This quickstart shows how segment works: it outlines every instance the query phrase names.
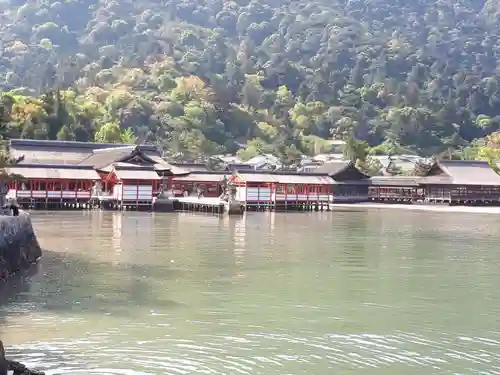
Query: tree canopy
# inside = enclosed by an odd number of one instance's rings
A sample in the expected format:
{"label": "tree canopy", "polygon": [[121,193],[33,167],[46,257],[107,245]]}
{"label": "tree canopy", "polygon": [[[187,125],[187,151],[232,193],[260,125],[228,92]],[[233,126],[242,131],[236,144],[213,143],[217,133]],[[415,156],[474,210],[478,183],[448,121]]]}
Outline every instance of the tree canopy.
{"label": "tree canopy", "polygon": [[2,3],[0,73],[1,109],[0,136],[108,142],[154,142],[168,151],[172,157],[192,158],[223,152],[239,152],[244,159],[269,151],[291,163],[302,154],[310,155],[330,149],[330,139],[353,139],[377,153],[388,153],[388,144],[422,155],[445,153],[454,157],[496,158],[500,123],[500,9],[495,1],[465,0],[370,0],[316,0],[305,2],[286,0],[158,0],[81,0],[61,1],[9,0]]}

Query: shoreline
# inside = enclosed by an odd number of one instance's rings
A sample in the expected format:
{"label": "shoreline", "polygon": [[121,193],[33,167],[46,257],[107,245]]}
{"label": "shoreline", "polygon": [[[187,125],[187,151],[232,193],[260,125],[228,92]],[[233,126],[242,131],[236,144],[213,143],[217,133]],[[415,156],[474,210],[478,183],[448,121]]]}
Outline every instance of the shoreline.
{"label": "shoreline", "polygon": [[362,203],[336,203],[330,204],[330,208],[333,212],[337,208],[354,208],[377,209],[399,209],[419,211],[439,212],[448,213],[454,212],[459,213],[500,214],[500,207],[492,206],[484,206],[480,207],[470,206],[458,206],[436,205],[414,204],[394,204],[376,203],[364,202]]}

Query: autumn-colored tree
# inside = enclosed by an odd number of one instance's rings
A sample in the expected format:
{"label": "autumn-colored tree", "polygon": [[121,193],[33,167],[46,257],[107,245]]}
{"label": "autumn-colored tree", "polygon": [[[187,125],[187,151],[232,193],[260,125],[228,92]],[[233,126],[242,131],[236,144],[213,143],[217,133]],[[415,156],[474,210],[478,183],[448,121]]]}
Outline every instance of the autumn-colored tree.
{"label": "autumn-colored tree", "polygon": [[[93,3],[84,1],[30,2],[11,1],[4,4],[0,29],[5,41],[0,46],[3,61],[0,65],[1,119],[0,136],[87,141],[108,139],[116,142],[143,141],[158,144],[173,158],[206,158],[208,154],[220,152],[239,153],[247,157],[263,150],[287,159],[296,154],[311,155],[329,151],[324,141],[352,136],[372,155],[403,153],[454,158],[492,157],[493,147],[486,146],[485,137],[500,130],[500,58],[498,10],[493,1],[434,2],[430,0],[397,2],[396,6],[382,0],[363,1],[317,0],[301,6],[285,0],[225,1],[207,2],[192,0],[164,2],[127,1],[108,1]],[[387,147],[391,141],[397,148]]]}

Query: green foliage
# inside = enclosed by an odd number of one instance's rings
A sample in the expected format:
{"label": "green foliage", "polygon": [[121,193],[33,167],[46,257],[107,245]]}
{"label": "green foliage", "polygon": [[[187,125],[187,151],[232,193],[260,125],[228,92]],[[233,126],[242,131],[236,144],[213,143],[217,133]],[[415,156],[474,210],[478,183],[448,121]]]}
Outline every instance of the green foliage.
{"label": "green foliage", "polygon": [[380,174],[383,168],[383,167],[380,161],[376,159],[370,158],[372,157],[368,157],[364,160],[358,159],[357,158],[356,165],[357,168],[370,176],[375,176]]}
{"label": "green foliage", "polygon": [[151,141],[161,145],[174,157],[195,159],[215,152],[236,152],[238,144],[248,144],[239,153],[245,158],[269,152],[280,156],[285,163],[292,163],[303,154],[310,155],[329,150],[327,139],[349,139],[346,154],[350,159],[370,164],[365,170],[377,170],[368,155],[407,153],[429,155],[445,153],[450,156],[494,158],[492,147],[480,146],[476,141],[500,130],[500,28],[497,21],[500,14],[494,3],[453,0],[419,2],[375,0],[369,1],[314,0],[301,6],[286,0],[227,1],[173,0],[166,3],[124,0],[101,2],[86,0],[56,2],[31,1],[5,3],[0,33],[5,36],[2,46],[0,70],[1,111],[0,136],[87,141],[93,140],[119,142]]}
{"label": "green foliage", "polygon": [[351,136],[349,136],[346,140],[345,148],[344,153],[344,158],[347,160],[354,161],[354,162],[358,160],[365,161],[369,153],[369,146],[367,142],[360,140],[358,140]]}

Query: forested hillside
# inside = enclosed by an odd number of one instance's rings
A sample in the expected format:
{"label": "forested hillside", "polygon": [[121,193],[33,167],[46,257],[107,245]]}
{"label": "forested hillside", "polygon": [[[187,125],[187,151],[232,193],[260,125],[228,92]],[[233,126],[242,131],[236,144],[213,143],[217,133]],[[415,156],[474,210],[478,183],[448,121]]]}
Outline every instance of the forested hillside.
{"label": "forested hillside", "polygon": [[[273,152],[290,161],[300,153],[313,154],[329,148],[326,139],[353,137],[367,142],[375,153],[382,153],[395,146],[425,155],[466,147],[472,142],[500,129],[500,6],[493,0],[320,0],[133,0],[11,0],[2,3],[0,85],[3,92],[1,134],[5,137],[49,139],[113,141],[117,142],[134,140],[158,142],[172,153],[186,157],[223,152],[235,152],[241,144],[248,146],[240,152],[246,158],[260,152]],[[476,141],[466,151],[470,154],[481,141]],[[489,139],[489,145],[494,148],[495,135]]]}

